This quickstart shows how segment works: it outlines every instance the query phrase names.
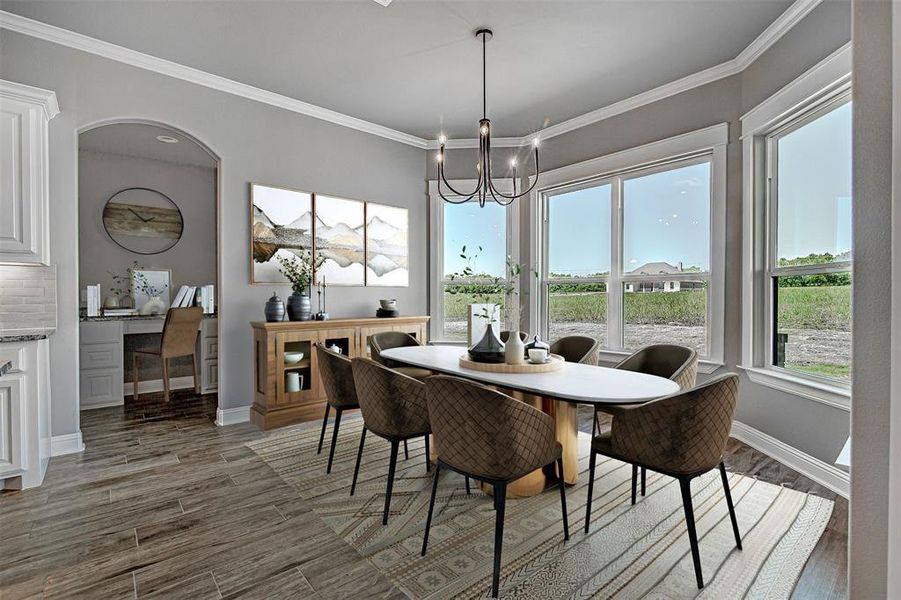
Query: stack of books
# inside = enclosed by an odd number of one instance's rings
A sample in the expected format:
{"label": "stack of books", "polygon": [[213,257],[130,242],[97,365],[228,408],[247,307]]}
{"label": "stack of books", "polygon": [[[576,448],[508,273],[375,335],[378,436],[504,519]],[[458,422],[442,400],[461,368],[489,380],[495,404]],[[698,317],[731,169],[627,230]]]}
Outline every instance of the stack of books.
{"label": "stack of books", "polygon": [[210,283],[209,285],[199,286],[182,285],[171,304],[171,308],[200,306],[205,314],[211,314],[215,312],[215,299],[214,286]]}
{"label": "stack of books", "polygon": [[111,309],[103,308],[103,316],[109,317],[124,316],[133,316],[138,315],[138,310],[134,308],[115,308]]}

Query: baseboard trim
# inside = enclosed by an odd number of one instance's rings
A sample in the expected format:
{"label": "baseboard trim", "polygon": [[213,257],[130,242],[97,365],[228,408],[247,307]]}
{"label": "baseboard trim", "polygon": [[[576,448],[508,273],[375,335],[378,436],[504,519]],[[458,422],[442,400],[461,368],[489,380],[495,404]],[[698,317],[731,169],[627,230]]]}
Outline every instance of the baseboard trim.
{"label": "baseboard trim", "polygon": [[54,457],[83,452],[85,450],[81,430],[75,433],[56,436],[52,436],[50,443],[50,456]]}
{"label": "baseboard trim", "polygon": [[225,426],[248,422],[250,422],[250,406],[241,407],[226,409],[218,408],[215,423],[218,426]]}
{"label": "baseboard trim", "polygon": [[[163,383],[162,379],[153,380],[140,381],[138,387],[139,394],[161,392],[163,391]],[[194,389],[194,378],[189,376],[178,377],[170,378],[170,390]],[[132,396],[134,387],[133,382],[126,382],[123,386],[123,396]]]}
{"label": "baseboard trim", "polygon": [[738,421],[733,421],[731,436],[760,451],[847,499],[850,494],[850,481],[849,474],[833,465],[826,463],[795,448],[765,433]]}

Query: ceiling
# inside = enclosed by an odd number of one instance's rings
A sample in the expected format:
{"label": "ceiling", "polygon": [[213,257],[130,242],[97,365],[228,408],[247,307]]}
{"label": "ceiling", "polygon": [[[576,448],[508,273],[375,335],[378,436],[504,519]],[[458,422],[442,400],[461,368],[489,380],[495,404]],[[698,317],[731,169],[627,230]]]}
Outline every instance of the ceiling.
{"label": "ceiling", "polygon": [[394,0],[387,8],[371,0],[262,0],[243,2],[213,0],[172,2],[133,0],[124,3],[95,0],[35,2],[3,0],[4,10],[431,140],[443,131],[451,138],[474,138],[481,111],[481,48],[472,35],[478,26],[492,27],[496,36],[488,45],[488,111],[497,137],[521,137],[734,58],[791,5],[791,0],[447,1]]}
{"label": "ceiling", "polygon": [[[156,160],[182,165],[212,168],[216,166],[216,162],[204,148],[181,132],[155,125],[139,123],[116,123],[95,128],[79,135],[79,150],[83,150]],[[157,136],[171,137],[180,140],[176,143],[164,143],[157,140]]]}

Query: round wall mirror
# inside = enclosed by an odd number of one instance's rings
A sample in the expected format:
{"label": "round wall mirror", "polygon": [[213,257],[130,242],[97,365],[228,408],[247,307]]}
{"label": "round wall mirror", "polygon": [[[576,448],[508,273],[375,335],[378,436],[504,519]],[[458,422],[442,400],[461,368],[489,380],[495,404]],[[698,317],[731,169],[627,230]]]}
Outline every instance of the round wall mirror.
{"label": "round wall mirror", "polygon": [[181,239],[184,224],[182,214],[178,207],[170,198],[158,191],[147,188],[136,187],[124,189],[112,195],[105,204],[103,211],[103,225],[110,238],[121,247],[131,252],[144,255],[159,254],[172,248]]}

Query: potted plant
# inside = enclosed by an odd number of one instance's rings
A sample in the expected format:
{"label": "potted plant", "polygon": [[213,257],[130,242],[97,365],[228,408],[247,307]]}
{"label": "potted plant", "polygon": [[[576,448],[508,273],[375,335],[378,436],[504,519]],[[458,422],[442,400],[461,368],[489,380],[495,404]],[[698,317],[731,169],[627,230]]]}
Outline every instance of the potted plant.
{"label": "potted plant", "polygon": [[276,257],[280,264],[279,271],[290,281],[293,293],[288,297],[287,308],[289,319],[293,321],[304,321],[312,319],[312,312],[309,292],[315,269],[319,268],[324,261],[324,257],[320,256],[314,259],[312,252],[305,248],[292,249],[295,256],[288,257],[281,255]]}
{"label": "potted plant", "polygon": [[[126,268],[126,275],[121,275],[117,273],[109,272],[114,284],[109,289],[111,295],[107,297],[104,303],[104,308],[130,308],[133,302],[132,293],[132,277],[133,267]],[[136,269],[138,265],[136,261],[133,265]]]}

